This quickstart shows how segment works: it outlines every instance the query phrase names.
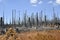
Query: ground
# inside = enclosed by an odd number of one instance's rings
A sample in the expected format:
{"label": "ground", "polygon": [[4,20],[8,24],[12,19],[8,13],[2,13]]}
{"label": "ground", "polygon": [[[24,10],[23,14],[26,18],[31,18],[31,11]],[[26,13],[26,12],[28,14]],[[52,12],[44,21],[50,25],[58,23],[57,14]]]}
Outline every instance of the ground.
{"label": "ground", "polygon": [[[10,30],[10,33],[8,33],[9,31],[5,34],[4,35],[0,35],[0,40],[60,40],[60,30],[55,30],[43,31],[38,31],[34,30],[36,31],[25,32],[19,33],[14,32],[16,31],[12,32]],[[11,36],[11,34],[12,34],[12,35]],[[8,35],[9,35],[9,36],[8,37]]]}

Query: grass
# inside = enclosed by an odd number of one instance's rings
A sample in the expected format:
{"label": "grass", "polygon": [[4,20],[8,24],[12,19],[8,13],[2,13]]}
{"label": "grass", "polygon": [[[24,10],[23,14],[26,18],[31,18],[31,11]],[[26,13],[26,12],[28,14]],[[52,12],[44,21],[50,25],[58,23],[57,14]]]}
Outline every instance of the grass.
{"label": "grass", "polygon": [[[10,30],[8,30],[5,35],[0,35],[0,40],[60,40],[59,36],[60,38],[60,30],[55,30],[43,31],[37,31],[39,32],[35,31],[27,32],[21,33],[17,33],[12,29]],[[12,35],[11,36],[11,34],[12,34]]]}

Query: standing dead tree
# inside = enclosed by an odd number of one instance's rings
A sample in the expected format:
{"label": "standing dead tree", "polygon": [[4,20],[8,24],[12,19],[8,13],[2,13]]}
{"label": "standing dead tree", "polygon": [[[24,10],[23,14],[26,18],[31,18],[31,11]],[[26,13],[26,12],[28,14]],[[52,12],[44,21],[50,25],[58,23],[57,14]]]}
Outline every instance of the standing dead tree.
{"label": "standing dead tree", "polygon": [[20,10],[19,13],[19,17],[18,24],[20,27]]}
{"label": "standing dead tree", "polygon": [[38,16],[38,11],[36,14],[36,21],[37,27],[39,23]]}
{"label": "standing dead tree", "polygon": [[26,15],[27,11],[25,9],[24,18],[24,26],[27,27],[26,22]]}
{"label": "standing dead tree", "polygon": [[34,17],[34,13],[32,13],[31,16],[31,25],[34,26],[35,22]]}

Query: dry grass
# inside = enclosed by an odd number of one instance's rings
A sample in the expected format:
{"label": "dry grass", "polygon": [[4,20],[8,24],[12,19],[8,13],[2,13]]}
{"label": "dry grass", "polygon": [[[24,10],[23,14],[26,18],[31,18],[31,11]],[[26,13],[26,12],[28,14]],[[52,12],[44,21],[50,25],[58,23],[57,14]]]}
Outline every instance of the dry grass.
{"label": "dry grass", "polygon": [[11,29],[7,31],[5,35],[0,35],[0,40],[60,40],[60,30],[55,30],[43,31],[37,31],[39,32],[35,31],[28,32],[22,33],[17,33],[13,30]]}

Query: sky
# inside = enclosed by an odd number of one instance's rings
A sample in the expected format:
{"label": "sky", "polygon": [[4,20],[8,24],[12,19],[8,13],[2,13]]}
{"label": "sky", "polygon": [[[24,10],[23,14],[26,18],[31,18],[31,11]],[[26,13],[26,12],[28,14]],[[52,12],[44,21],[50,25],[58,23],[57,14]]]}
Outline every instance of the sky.
{"label": "sky", "polygon": [[[8,22],[10,21],[12,15],[12,10],[16,9],[16,20],[18,17],[19,16],[19,11],[20,11],[20,16],[21,16],[21,18],[23,18],[23,15],[26,9],[27,10],[27,15],[31,16],[31,13],[37,13],[38,12],[40,13],[41,12],[41,9],[43,11],[43,15],[47,15],[47,17],[48,19],[51,19],[53,15],[53,6],[55,10],[56,15],[58,14],[58,17],[60,15],[60,0],[0,0],[0,18],[3,15],[3,11],[4,11],[4,16],[5,16],[5,23],[6,23],[6,21]],[[6,20],[7,19],[7,20]]]}

